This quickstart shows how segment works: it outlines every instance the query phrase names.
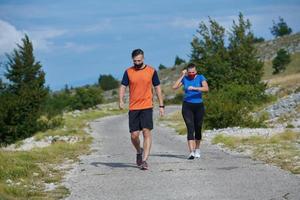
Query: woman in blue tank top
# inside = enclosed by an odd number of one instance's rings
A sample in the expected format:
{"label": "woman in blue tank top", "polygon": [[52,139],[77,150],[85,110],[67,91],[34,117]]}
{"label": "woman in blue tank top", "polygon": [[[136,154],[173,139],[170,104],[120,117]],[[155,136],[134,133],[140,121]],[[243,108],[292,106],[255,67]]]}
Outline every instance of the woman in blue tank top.
{"label": "woman in blue tank top", "polygon": [[197,74],[196,67],[192,62],[187,67],[187,69],[183,70],[180,78],[174,83],[173,88],[175,90],[183,86],[184,92],[184,97],[182,107],[182,113],[187,129],[187,137],[188,145],[190,153],[188,159],[200,158],[201,154],[200,153],[200,143],[202,139],[202,132],[201,132],[204,114],[204,108],[202,96],[202,92],[208,92],[209,88],[206,79],[203,75]]}

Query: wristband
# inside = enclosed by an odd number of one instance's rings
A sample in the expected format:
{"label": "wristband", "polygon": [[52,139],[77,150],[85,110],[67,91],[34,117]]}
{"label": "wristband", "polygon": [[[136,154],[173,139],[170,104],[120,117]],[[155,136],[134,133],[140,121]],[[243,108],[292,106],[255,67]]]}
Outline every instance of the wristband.
{"label": "wristband", "polygon": [[162,106],[158,106],[161,108],[165,108],[165,106],[163,104]]}

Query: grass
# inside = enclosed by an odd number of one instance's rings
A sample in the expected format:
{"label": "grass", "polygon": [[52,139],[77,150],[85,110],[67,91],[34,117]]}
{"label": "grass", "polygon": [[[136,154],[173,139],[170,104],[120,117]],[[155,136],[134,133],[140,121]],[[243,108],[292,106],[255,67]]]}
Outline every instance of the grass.
{"label": "grass", "polygon": [[170,127],[175,129],[176,132],[180,135],[186,135],[186,127],[184,123],[184,121],[181,114],[181,111],[176,111],[160,119],[160,121]]}
{"label": "grass", "polygon": [[[46,131],[45,133],[40,132],[35,135],[35,139],[41,139],[46,136],[53,135],[73,135],[80,137],[80,142],[72,144],[61,142],[57,142],[45,148],[36,148],[29,151],[6,151],[0,150],[0,199],[6,200],[25,199],[60,199],[66,197],[69,193],[68,189],[61,185],[60,184],[64,175],[65,171],[58,167],[67,161],[72,163],[78,160],[79,155],[85,154],[89,154],[89,145],[92,141],[92,138],[82,130],[87,127],[87,122],[102,117],[115,114],[119,114],[123,112],[116,109],[108,108],[104,108],[100,110],[92,110],[86,111],[74,118],[71,113],[64,115],[65,127]],[[45,183],[53,183],[58,186],[53,191],[45,191]]]}
{"label": "grass", "polygon": [[291,55],[291,61],[287,66],[285,71],[276,75],[272,74],[273,70],[272,65],[272,61],[266,61],[264,64],[264,71],[263,80],[267,80],[269,88],[270,87],[275,87],[273,86],[280,87],[281,89],[278,95],[282,97],[287,95],[291,93],[292,92],[299,90],[300,86],[300,53],[298,52]]}
{"label": "grass", "polygon": [[272,61],[266,61],[264,64],[264,74],[263,79],[270,79],[276,77],[276,78],[283,77],[289,75],[293,75],[299,73],[300,73],[300,53],[298,52],[297,52],[291,55],[291,62],[286,66],[286,70],[284,72],[277,74],[279,75],[274,75],[272,74],[273,70],[272,65]]}
{"label": "grass", "polygon": [[255,159],[261,160],[267,163],[273,164],[291,172],[295,174],[300,174],[300,133],[298,132],[286,131],[286,132],[268,137],[256,136],[246,137],[226,136],[221,134],[214,137],[212,141],[213,144],[221,144],[225,147],[239,152],[244,152],[250,150],[251,156]]}

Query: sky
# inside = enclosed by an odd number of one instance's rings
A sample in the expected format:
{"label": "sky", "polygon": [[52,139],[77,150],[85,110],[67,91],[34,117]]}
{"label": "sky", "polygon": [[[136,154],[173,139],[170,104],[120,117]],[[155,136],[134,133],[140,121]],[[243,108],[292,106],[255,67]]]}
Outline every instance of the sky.
{"label": "sky", "polygon": [[0,71],[0,78],[4,73],[3,63],[7,61],[5,54],[11,53],[16,46],[21,43],[21,39],[26,33],[33,43],[35,59],[41,62],[42,68],[46,73],[46,85],[53,90],[58,90],[64,88],[66,84],[73,87],[97,83],[100,74],[110,74],[120,80],[125,70],[132,65],[131,54],[132,50],[139,48],[143,49],[145,53],[145,63],[157,68],[161,64],[170,67],[174,65],[175,57],[178,56],[188,61],[191,50],[191,42],[201,21],[207,22],[209,17],[213,18],[229,31],[233,21],[237,19],[239,12],[243,13],[245,17],[250,20],[254,34],[258,37],[263,37],[268,40],[273,38],[270,32],[270,28],[273,24],[272,20],[278,21],[280,15],[295,32],[300,32],[300,0],[176,0],[154,0],[148,1],[138,0],[87,0],[83,1],[69,0],[0,0],[0,60],[2,67]]}

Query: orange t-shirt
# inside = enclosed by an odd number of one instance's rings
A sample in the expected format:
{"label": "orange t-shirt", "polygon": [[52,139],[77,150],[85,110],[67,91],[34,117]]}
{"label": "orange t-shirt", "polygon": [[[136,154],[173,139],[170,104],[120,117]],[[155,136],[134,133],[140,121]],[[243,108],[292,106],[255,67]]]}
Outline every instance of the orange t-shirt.
{"label": "orange t-shirt", "polygon": [[126,70],[123,77],[121,84],[125,86],[129,86],[129,110],[139,110],[143,109],[152,108],[153,106],[153,96],[152,85],[157,87],[160,83],[156,70],[152,67],[148,65],[142,69],[136,69],[135,67],[131,67]]}

